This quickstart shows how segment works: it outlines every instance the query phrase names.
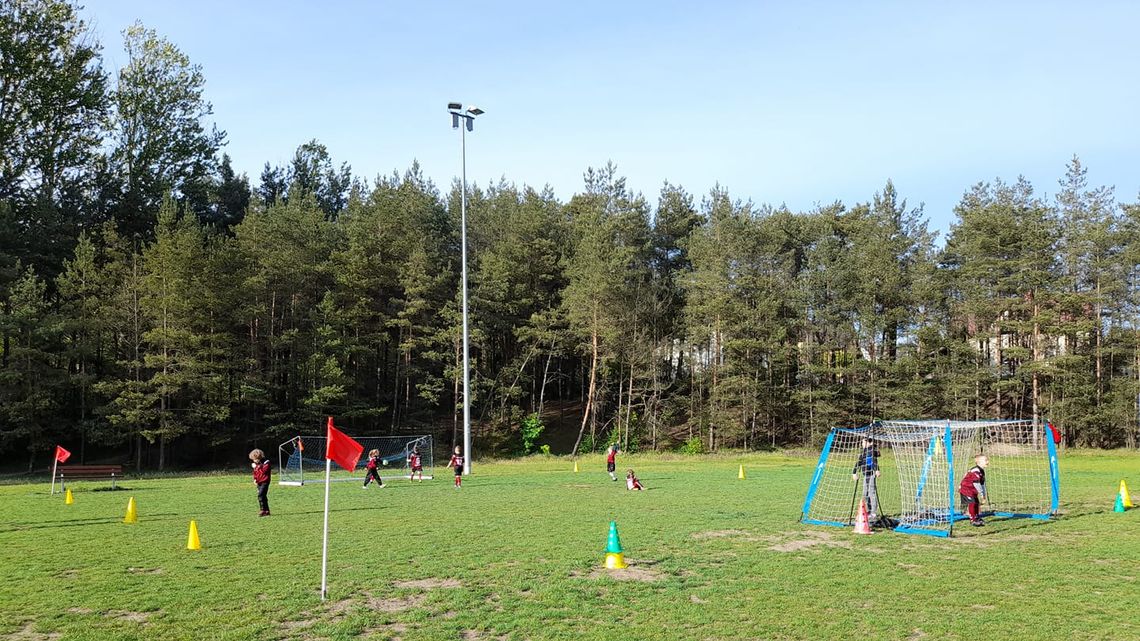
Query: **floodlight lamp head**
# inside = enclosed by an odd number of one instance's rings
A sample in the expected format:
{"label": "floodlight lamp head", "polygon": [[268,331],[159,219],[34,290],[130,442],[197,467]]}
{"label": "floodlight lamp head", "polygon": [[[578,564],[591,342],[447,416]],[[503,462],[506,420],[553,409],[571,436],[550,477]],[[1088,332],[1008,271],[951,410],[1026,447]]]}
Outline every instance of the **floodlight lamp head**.
{"label": "floodlight lamp head", "polygon": [[458,128],[459,128],[459,118],[460,118],[459,114],[454,113],[450,114],[452,115],[453,129]]}
{"label": "floodlight lamp head", "polygon": [[474,122],[473,118],[467,118],[466,121],[466,127],[468,132],[473,131],[473,122]]}
{"label": "floodlight lamp head", "polygon": [[469,114],[473,116],[477,116],[482,114],[485,112],[477,107],[472,105],[473,106],[469,106],[467,110]]}
{"label": "floodlight lamp head", "polygon": [[461,103],[455,102],[449,102],[448,105],[448,109],[451,110],[458,110],[462,109],[462,107]]}

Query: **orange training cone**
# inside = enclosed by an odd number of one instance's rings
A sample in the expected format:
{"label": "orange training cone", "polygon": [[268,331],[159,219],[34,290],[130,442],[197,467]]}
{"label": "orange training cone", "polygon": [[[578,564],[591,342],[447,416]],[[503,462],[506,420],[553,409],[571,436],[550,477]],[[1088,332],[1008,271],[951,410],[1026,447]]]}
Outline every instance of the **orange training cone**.
{"label": "orange training cone", "polygon": [[65,502],[66,505],[72,505],[74,502],[72,491],[69,487],[66,491]]}
{"label": "orange training cone", "polygon": [[872,534],[868,521],[868,515],[865,500],[861,500],[858,513],[855,524],[854,531],[857,534]]}
{"label": "orange training cone", "polygon": [[133,523],[137,523],[138,519],[135,499],[132,496],[129,500],[126,514],[123,522],[128,524]]}
{"label": "orange training cone", "polygon": [[187,546],[187,550],[200,550],[201,546],[196,521],[190,520],[189,531]]}

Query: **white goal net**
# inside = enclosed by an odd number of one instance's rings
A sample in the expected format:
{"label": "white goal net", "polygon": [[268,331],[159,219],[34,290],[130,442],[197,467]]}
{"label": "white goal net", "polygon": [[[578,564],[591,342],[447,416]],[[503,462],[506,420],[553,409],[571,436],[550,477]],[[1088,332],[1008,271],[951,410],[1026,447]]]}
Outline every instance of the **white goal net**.
{"label": "white goal net", "polygon": [[956,522],[965,518],[966,509],[959,496],[960,483],[978,455],[986,455],[990,463],[985,472],[988,502],[980,515],[1009,518],[1019,517],[1047,519],[1058,511],[1059,483],[1052,427],[1019,420],[969,421],[937,420],[881,421],[859,428],[834,428],[824,445],[803,505],[801,521],[810,524],[845,526],[853,524],[860,500],[867,502],[867,510],[880,525],[906,532],[949,537]]}
{"label": "white goal net", "polygon": [[[361,437],[354,438],[363,446],[363,452],[356,469],[350,472],[333,463],[330,481],[363,481],[370,451],[374,449],[379,451],[378,471],[382,479],[411,478],[411,463],[418,455],[424,480],[433,478],[433,438],[429,435],[411,435],[405,436]],[[301,485],[324,482],[326,467],[326,436],[296,436],[279,445],[278,483],[282,485]]]}

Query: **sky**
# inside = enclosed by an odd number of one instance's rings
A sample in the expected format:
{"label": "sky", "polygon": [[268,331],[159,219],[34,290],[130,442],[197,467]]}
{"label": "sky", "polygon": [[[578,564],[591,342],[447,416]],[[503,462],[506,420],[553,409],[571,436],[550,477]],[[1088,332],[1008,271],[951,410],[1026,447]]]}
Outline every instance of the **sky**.
{"label": "sky", "polygon": [[977,182],[1026,176],[1040,194],[1052,198],[1072,156],[1079,155],[1092,185],[1114,185],[1119,202],[1140,200],[1140,49],[1135,38],[1140,2],[788,2],[494,1],[88,0],[82,12],[104,47],[104,67],[114,72],[125,62],[120,32],[137,19],[172,42],[203,69],[216,124],[229,135],[225,150],[256,187],[263,164],[285,165],[298,146],[314,138],[327,146],[335,164],[348,161],[355,175],[369,180],[420,164],[425,175],[444,191],[460,173],[460,134],[452,129],[445,105],[453,100],[485,109],[467,138],[467,179],[483,186],[502,178],[520,185],[550,186],[563,201],[581,189],[584,170],[613,162],[630,187],[654,204],[665,181],[683,187],[698,200],[719,184],[734,198],[803,211],[839,200],[849,205],[868,201],[890,179],[911,207],[922,204],[932,230],[948,231],[962,193]]}

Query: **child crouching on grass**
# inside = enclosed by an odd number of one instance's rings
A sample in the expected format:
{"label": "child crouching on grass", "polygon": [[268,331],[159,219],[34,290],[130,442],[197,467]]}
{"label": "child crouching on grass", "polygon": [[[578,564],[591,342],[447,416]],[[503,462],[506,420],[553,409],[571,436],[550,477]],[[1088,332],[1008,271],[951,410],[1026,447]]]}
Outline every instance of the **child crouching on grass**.
{"label": "child crouching on grass", "polygon": [[270,516],[270,511],[267,495],[270,483],[271,475],[271,471],[270,462],[267,460],[263,451],[259,449],[254,449],[249,454],[254,482],[257,488],[257,493],[260,510],[259,516]]}
{"label": "child crouching on grass", "polygon": [[639,479],[635,475],[634,471],[631,469],[629,469],[626,476],[627,486],[627,490],[637,490],[639,491],[644,489]]}

